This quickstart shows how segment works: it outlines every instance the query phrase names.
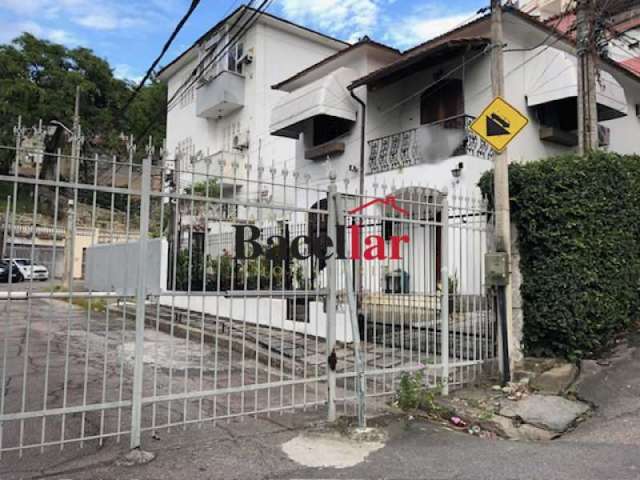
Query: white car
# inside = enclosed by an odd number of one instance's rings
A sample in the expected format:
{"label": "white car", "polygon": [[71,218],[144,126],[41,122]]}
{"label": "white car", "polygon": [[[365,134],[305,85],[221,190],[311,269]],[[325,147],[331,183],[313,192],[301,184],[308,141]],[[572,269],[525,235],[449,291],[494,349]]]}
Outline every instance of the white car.
{"label": "white car", "polygon": [[[13,260],[14,264],[20,272],[25,280],[36,280],[45,281],[49,279],[49,274],[48,269],[44,266],[36,264],[32,265],[30,260],[25,258],[15,258]],[[5,261],[9,262],[9,259],[5,259]]]}

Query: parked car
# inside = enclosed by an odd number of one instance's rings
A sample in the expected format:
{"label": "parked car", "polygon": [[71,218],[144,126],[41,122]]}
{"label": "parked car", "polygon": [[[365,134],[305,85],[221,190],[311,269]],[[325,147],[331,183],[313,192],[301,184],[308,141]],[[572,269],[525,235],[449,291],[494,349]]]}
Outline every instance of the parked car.
{"label": "parked car", "polygon": [[17,267],[17,266],[10,267],[9,263],[4,261],[0,261],[0,283],[9,283],[9,273],[11,269],[11,282],[16,283],[20,282],[24,280],[23,276]]}
{"label": "parked car", "polygon": [[[49,274],[48,270],[45,266],[34,264],[32,265],[30,260],[25,258],[14,258],[13,261],[14,265],[18,270],[22,276],[24,280],[36,280],[45,281],[49,279]],[[9,259],[4,259],[5,262],[9,262]]]}

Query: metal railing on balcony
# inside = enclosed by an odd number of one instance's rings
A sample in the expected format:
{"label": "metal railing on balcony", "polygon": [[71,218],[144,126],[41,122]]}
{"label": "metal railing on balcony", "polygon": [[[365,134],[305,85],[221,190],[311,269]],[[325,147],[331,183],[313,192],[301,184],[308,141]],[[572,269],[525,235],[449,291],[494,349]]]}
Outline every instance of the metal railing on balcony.
{"label": "metal railing on balcony", "polygon": [[374,174],[425,163],[436,163],[451,157],[463,155],[469,155],[489,159],[494,155],[490,147],[468,128],[474,118],[468,115],[460,115],[415,128],[368,141],[369,147],[368,174]]}

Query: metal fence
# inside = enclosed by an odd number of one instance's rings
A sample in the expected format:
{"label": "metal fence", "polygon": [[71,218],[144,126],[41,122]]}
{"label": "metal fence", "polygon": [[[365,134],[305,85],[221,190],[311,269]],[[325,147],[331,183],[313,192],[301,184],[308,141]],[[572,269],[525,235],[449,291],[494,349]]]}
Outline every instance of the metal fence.
{"label": "metal fence", "polygon": [[[29,170],[21,170],[20,159],[26,156],[18,134],[16,147],[0,147],[0,153],[14,157],[11,173],[0,175],[0,186],[10,197],[3,243],[9,263],[19,254],[37,265],[36,249],[44,242],[51,251],[43,265],[54,272],[62,257],[62,278],[39,284],[27,270],[22,282],[10,275],[0,287],[0,367],[0,453],[93,441],[128,438],[132,447],[140,446],[146,432],[153,434],[162,429],[298,409],[327,408],[330,420],[340,413],[357,413],[364,421],[366,398],[393,395],[402,374],[424,371],[426,384],[447,391],[450,387],[464,385],[492,367],[495,354],[495,312],[493,295],[483,285],[483,254],[491,249],[492,215],[482,200],[415,185],[394,186],[372,185],[359,195],[350,183],[332,178],[325,187],[311,186],[311,179],[298,173],[204,158],[197,169],[179,173],[161,152],[148,148],[143,162],[135,162],[131,142],[127,157],[75,157],[38,151],[41,161]],[[84,264],[83,252],[101,244],[92,254],[127,242],[139,251],[120,264],[107,266],[97,258]],[[83,268],[115,269],[111,284],[100,272],[102,291],[94,291],[82,282]],[[164,262],[165,290],[150,289],[149,262]],[[156,259],[148,256],[149,238],[161,238],[169,247]],[[100,233],[83,240],[76,233],[100,224]],[[31,228],[14,228],[17,219],[30,214]],[[178,178],[187,185],[172,188],[170,180]],[[25,235],[30,235],[28,257],[24,250]]]}

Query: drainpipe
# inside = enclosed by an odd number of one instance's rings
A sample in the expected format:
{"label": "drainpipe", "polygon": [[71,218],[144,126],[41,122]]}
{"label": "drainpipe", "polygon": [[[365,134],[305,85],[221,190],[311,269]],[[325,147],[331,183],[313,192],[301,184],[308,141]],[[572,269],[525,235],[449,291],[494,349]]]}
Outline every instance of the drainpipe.
{"label": "drainpipe", "polygon": [[[360,154],[359,177],[359,191],[361,205],[364,201],[364,196],[365,190],[364,186],[365,154],[365,138],[366,116],[366,103],[354,93],[353,89],[349,89],[350,95],[360,104],[361,108],[360,137]],[[365,328],[365,320],[362,311],[362,277],[363,273],[362,262],[362,255],[356,264],[355,260],[353,266],[354,276],[353,281],[356,294],[356,306],[358,323],[361,337],[363,336]],[[359,249],[362,253],[362,244]],[[362,219],[360,222],[362,226]]]}
{"label": "drainpipe", "polygon": [[350,95],[360,104],[361,108],[361,119],[360,146],[360,158],[359,173],[360,177],[359,182],[359,193],[361,196],[364,195],[364,177],[365,159],[364,161],[365,153],[365,137],[366,115],[366,103],[360,98],[355,94],[353,90],[350,90]]}

